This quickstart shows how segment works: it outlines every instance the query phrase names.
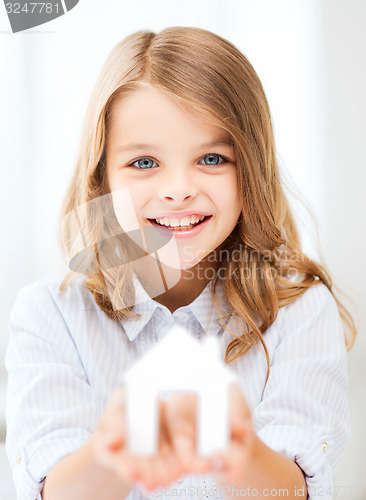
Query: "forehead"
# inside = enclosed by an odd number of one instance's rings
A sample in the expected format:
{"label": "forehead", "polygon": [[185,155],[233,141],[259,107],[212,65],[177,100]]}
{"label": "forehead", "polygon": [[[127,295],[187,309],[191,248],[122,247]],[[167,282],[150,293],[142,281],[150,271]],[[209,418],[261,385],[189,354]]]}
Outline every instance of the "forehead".
{"label": "forehead", "polygon": [[121,96],[114,102],[110,113],[109,126],[109,132],[112,139],[117,134],[131,136],[148,134],[159,137],[163,134],[172,133],[185,135],[189,134],[195,136],[201,141],[207,139],[224,140],[230,144],[230,135],[221,125],[218,119],[214,118],[207,110],[200,109],[189,104],[183,104],[176,98],[154,87],[144,87]]}

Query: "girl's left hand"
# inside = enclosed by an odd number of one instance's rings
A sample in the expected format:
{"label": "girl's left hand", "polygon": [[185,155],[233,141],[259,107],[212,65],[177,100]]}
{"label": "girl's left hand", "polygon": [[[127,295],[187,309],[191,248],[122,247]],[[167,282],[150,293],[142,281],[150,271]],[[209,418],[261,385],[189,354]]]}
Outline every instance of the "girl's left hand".
{"label": "girl's left hand", "polygon": [[[213,476],[218,485],[233,485],[242,483],[248,462],[253,454],[255,434],[252,425],[250,410],[239,388],[234,384],[231,389],[231,394],[229,412],[230,438],[227,451],[219,453],[210,457],[210,467],[205,472]],[[198,456],[196,452],[196,397],[192,395],[174,395],[168,402],[167,400],[165,413],[166,423],[176,452],[188,473],[199,469],[206,460]]]}

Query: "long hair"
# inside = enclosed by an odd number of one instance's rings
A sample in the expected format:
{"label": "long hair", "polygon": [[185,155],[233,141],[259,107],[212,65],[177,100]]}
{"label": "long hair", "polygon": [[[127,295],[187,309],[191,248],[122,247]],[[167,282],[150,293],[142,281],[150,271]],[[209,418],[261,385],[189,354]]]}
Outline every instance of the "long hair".
{"label": "long hair", "polygon": [[[335,296],[331,279],[325,267],[307,257],[302,251],[298,234],[280,179],[269,107],[259,78],[246,57],[234,46],[222,37],[202,29],[186,27],[171,27],[156,34],[149,31],[140,31],[127,37],[114,48],[104,66],[94,89],[86,115],[77,164],[61,210],[61,218],[78,207],[108,193],[105,157],[108,122],[115,101],[144,84],[152,85],[171,96],[191,113],[199,117],[211,117],[231,136],[236,158],[238,181],[242,195],[242,212],[237,225],[225,243],[228,254],[241,257],[221,259],[220,268],[227,300],[233,314],[243,320],[243,332],[231,332],[233,338],[226,350],[225,361],[229,363],[241,356],[257,343],[262,344],[269,368],[269,360],[264,333],[274,321],[280,308],[294,301],[312,286],[324,283],[334,297],[345,325],[345,338],[347,349],[351,348],[355,340],[356,332],[351,316]],[[116,282],[115,291],[121,298],[121,307],[115,310],[109,297],[106,281],[108,274],[101,272],[97,246],[94,254],[98,265],[94,272],[84,272],[87,276],[86,285],[93,294],[98,305],[110,318],[127,319],[134,317],[123,298],[134,293],[131,278],[127,272],[120,276],[109,276]],[[63,223],[60,232],[61,239],[69,241],[72,233],[71,223]],[[70,271],[61,284],[61,289],[65,288],[76,275]],[[219,309],[215,294],[216,280],[213,281],[213,301]],[[222,327],[227,328],[222,312]],[[294,273],[302,279],[293,279]]]}

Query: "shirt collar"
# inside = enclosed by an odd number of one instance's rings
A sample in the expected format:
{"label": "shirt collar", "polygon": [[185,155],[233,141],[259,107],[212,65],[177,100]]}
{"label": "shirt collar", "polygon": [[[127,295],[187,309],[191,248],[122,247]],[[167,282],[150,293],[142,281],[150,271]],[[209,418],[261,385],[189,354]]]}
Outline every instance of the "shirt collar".
{"label": "shirt collar", "polygon": [[154,313],[156,308],[160,306],[156,301],[152,299],[143,287],[136,275],[133,273],[133,281],[135,292],[135,304],[132,309],[132,312],[141,315],[137,320],[123,320],[123,327],[130,341],[133,341],[150,320]]}
{"label": "shirt collar", "polygon": [[[123,320],[123,327],[130,341],[134,341],[153,316],[156,308],[165,310],[172,314],[167,308],[150,297],[134,273],[133,280],[135,290],[136,304],[132,307],[132,312],[139,314],[140,318],[133,320]],[[220,316],[219,312],[212,302],[212,281],[210,281],[198,297],[192,303],[177,309],[172,315],[181,311],[192,312],[199,322],[207,335],[216,335],[219,331],[221,327],[216,323]],[[219,304],[224,307],[227,305],[222,281],[218,279],[215,289]]]}
{"label": "shirt collar", "polygon": [[[212,300],[212,281],[210,281],[200,295],[190,304],[186,307],[191,310],[199,322],[207,335],[217,335],[217,334],[221,328],[217,322],[220,318],[220,312],[214,304]],[[228,309],[227,302],[225,298],[224,288],[222,280],[217,280],[215,288],[215,295],[216,295],[218,304],[223,308],[223,312],[227,313]],[[223,318],[221,318],[222,322]]]}

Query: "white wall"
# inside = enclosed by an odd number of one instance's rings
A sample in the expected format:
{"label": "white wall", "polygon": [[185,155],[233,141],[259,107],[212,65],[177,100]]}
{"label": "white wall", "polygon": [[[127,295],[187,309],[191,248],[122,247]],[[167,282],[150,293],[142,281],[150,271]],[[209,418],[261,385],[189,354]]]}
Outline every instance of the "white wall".
{"label": "white wall", "polygon": [[[361,442],[366,443],[364,425],[366,408],[364,384],[365,380],[365,303],[363,258],[365,246],[365,163],[365,90],[366,4],[364,0],[227,0],[174,0],[159,1],[81,0],[79,5],[67,15],[27,33],[11,34],[4,10],[0,4],[0,123],[2,195],[0,199],[0,218],[2,235],[0,277],[0,357],[6,345],[8,314],[17,290],[23,285],[38,279],[61,277],[66,270],[62,255],[56,244],[55,225],[60,204],[74,161],[83,114],[92,86],[106,56],[114,44],[131,32],[145,28],[157,31],[171,25],[199,26],[216,32],[236,44],[250,59],[263,82],[273,114],[277,145],[283,165],[308,200],[319,220],[324,252],[329,266],[359,305],[360,337],[350,357],[350,390],[354,435],[336,479],[336,484],[355,488],[364,483]],[[315,253],[312,230],[303,230],[304,245],[310,253]],[[347,500],[362,498],[348,490]]]}
{"label": "white wall", "polygon": [[[366,182],[366,89],[366,60],[365,56],[366,38],[366,2],[362,0],[354,0],[347,2],[340,0],[328,0],[323,2],[322,29],[325,56],[324,60],[326,81],[323,107],[326,127],[324,150],[324,172],[326,183],[324,191],[327,223],[324,229],[324,252],[329,266],[334,272],[339,282],[356,304],[348,303],[358,318],[359,332],[355,348],[349,353],[350,398],[353,429],[353,437],[337,474],[337,485],[351,485],[347,498],[354,500],[366,497],[366,487],[364,455],[363,448],[366,442],[366,365],[365,361],[366,347],[366,292],[365,287],[366,273],[365,266],[366,242],[366,198],[365,194]],[[359,495],[362,487],[364,496]]]}

